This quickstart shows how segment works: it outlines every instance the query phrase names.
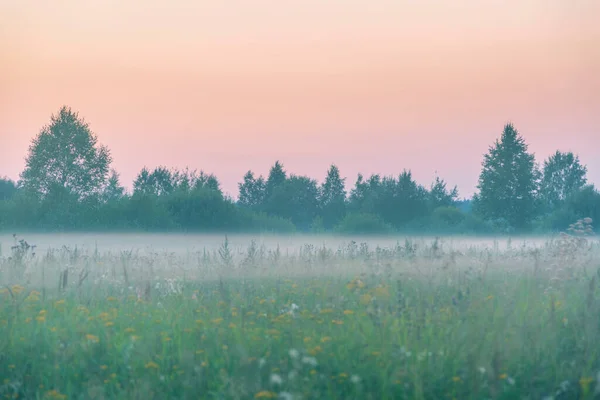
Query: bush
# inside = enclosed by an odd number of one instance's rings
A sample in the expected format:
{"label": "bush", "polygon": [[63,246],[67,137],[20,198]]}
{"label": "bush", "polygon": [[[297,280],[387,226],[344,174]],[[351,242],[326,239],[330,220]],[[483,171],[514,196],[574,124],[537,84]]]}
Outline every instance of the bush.
{"label": "bush", "polygon": [[394,231],[393,227],[389,224],[385,222],[377,215],[365,213],[350,213],[345,216],[339,224],[335,227],[334,232],[341,234],[386,234],[393,233]]}

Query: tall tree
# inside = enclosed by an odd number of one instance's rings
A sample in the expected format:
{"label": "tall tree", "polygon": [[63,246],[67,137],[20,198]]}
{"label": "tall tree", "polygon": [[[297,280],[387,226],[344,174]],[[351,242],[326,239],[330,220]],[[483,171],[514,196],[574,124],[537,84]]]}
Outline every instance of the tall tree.
{"label": "tall tree", "polygon": [[585,186],[587,180],[586,178],[587,168],[581,164],[578,157],[571,152],[564,153],[557,150],[554,154],[544,161],[543,170],[543,175],[540,187],[540,195],[544,204],[549,211],[557,208],[571,195]]}
{"label": "tall tree", "polygon": [[528,146],[512,124],[506,124],[500,139],[497,139],[484,158],[478,184],[479,193],[474,197],[474,209],[486,219],[505,219],[514,229],[523,229],[529,225],[537,212],[537,194],[540,174],[535,163],[534,155],[528,152]]}
{"label": "tall tree", "polygon": [[63,188],[76,197],[80,199],[90,195],[99,194],[107,181],[110,164],[112,160],[108,148],[98,144],[97,136],[90,130],[88,123],[79,117],[78,113],[65,106],[63,106],[56,115],[52,115],[50,124],[44,127],[30,145],[25,168],[21,175],[21,183],[24,188],[42,197],[46,196],[52,188]]}
{"label": "tall tree", "polygon": [[265,194],[267,199],[271,197],[277,187],[281,187],[285,182],[287,178],[287,175],[282,164],[277,160],[271,168],[266,182]]}
{"label": "tall tree", "polygon": [[325,180],[319,189],[319,205],[323,221],[324,227],[328,229],[333,227],[344,217],[346,210],[346,199],[345,178],[341,178],[339,168],[335,165],[331,165],[327,173]]}

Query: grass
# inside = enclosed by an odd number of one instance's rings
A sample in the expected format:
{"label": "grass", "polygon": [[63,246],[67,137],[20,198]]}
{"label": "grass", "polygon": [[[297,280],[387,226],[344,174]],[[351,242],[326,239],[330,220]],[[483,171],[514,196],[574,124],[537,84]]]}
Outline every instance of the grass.
{"label": "grass", "polygon": [[305,246],[295,253],[263,248],[253,241],[246,249],[233,249],[226,241],[220,248],[185,254],[126,252],[86,252],[65,247],[38,256],[21,242],[1,258],[1,279],[6,285],[0,292],[0,396],[7,398],[50,399],[241,399],[264,398],[299,399],[600,399],[600,249],[597,243],[580,241],[566,235],[539,248],[511,246],[505,250],[470,248],[460,251],[446,247],[443,240],[425,244],[408,241],[389,248],[372,248],[352,242],[338,249]]}

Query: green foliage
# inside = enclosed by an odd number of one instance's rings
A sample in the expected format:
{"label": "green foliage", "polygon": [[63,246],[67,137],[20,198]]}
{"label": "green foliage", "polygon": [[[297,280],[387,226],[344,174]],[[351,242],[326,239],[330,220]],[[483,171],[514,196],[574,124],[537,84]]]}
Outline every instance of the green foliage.
{"label": "green foliage", "polygon": [[474,206],[477,213],[487,220],[505,220],[509,226],[518,230],[527,229],[538,212],[537,205],[537,197],[539,174],[534,159],[534,155],[527,152],[528,146],[512,124],[507,124],[501,136],[485,155],[478,185],[479,192],[474,198]]}
{"label": "green foliage", "polygon": [[551,211],[555,210],[561,206],[567,198],[582,189],[585,185],[587,180],[586,178],[587,168],[580,163],[579,158],[571,152],[564,153],[557,151],[544,162],[542,179],[540,185],[540,193],[541,199],[546,209]]}
{"label": "green foliage", "polygon": [[111,158],[108,149],[100,145],[86,122],[70,109],[64,106],[32,142],[27,158],[27,164],[18,185],[8,179],[0,179],[0,229],[63,230],[97,230],[208,231],[335,232],[364,233],[382,232],[439,233],[502,233],[525,232],[533,226],[537,232],[564,230],[574,218],[599,218],[597,189],[585,185],[586,168],[574,154],[557,152],[544,162],[544,173],[539,187],[540,174],[524,140],[511,124],[506,125],[501,136],[485,155],[477,192],[472,200],[458,200],[458,189],[449,187],[439,175],[427,189],[415,181],[409,169],[396,176],[371,175],[367,180],[359,173],[351,192],[346,192],[345,181],[336,165],[331,165],[322,184],[307,176],[288,174],[281,162],[276,161],[270,169],[267,179],[248,171],[238,185],[239,195],[237,202],[223,194],[219,180],[213,174],[158,166],[152,170],[144,167],[134,179],[132,194],[126,191],[114,169],[110,169]]}
{"label": "green foliage", "polygon": [[[65,190],[79,199],[99,193],[107,181],[110,164],[112,160],[108,148],[99,145],[96,135],[92,133],[87,123],[68,107],[62,107],[57,114],[51,117],[51,123],[47,126],[43,127],[38,136],[33,139],[26,160],[26,166],[21,175],[21,184],[23,188],[30,191],[40,197],[51,196],[52,190]],[[61,198],[65,194],[59,193],[57,197]]]}
{"label": "green foliage", "polygon": [[16,194],[17,190],[17,188],[15,182],[7,178],[0,178],[0,201],[4,201],[12,199],[15,194]]}
{"label": "green foliage", "polygon": [[394,228],[389,224],[385,222],[378,215],[365,213],[348,213],[335,228],[335,232],[341,234],[389,234],[394,232]]}

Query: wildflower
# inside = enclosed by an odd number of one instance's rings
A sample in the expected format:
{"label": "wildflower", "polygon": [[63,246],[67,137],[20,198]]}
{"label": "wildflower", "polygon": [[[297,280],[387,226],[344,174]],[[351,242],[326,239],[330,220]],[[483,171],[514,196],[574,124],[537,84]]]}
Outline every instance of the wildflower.
{"label": "wildflower", "polygon": [[20,285],[13,285],[11,288],[12,292],[16,295],[19,294],[24,291],[24,287]]}
{"label": "wildflower", "polygon": [[106,327],[110,327],[114,325],[114,322],[110,321],[106,322],[105,325]]}
{"label": "wildflower", "polygon": [[110,296],[107,299],[107,301],[111,302],[115,302],[119,300],[116,297]]}
{"label": "wildflower", "polygon": [[293,400],[293,395],[291,393],[287,392],[280,392],[279,394],[279,398],[283,400]]}
{"label": "wildflower", "polygon": [[500,374],[498,378],[501,380],[505,380],[507,378],[507,374],[505,373],[501,373],[503,374]]}
{"label": "wildflower", "polygon": [[332,340],[331,337],[327,336],[325,338],[324,336],[321,340],[322,343],[326,343],[331,341]]}
{"label": "wildflower", "polygon": [[166,337],[162,340],[165,342],[170,342],[172,339],[170,337]]}
{"label": "wildflower", "polygon": [[106,370],[108,368],[107,365],[102,365],[99,367],[103,370]]}
{"label": "wildflower", "polygon": [[353,374],[350,379],[351,382],[355,384],[359,383],[360,381],[360,377],[357,375]]}
{"label": "wildflower", "polygon": [[280,375],[276,374],[272,374],[270,378],[271,385],[272,384],[277,385],[281,385],[283,382],[283,380]]}
{"label": "wildflower", "polygon": [[360,297],[360,303],[364,305],[370,304],[372,300],[372,296],[370,294],[366,293],[361,296]]}
{"label": "wildflower", "polygon": [[65,304],[65,299],[61,299],[57,301],[54,304],[55,307],[59,307]]}
{"label": "wildflower", "polygon": [[127,333],[131,333],[135,332],[135,329],[130,327],[129,327],[124,330],[126,334]]}
{"label": "wildflower", "polygon": [[453,382],[457,383],[461,381],[461,378],[458,376],[454,376],[452,379]]}
{"label": "wildflower", "polygon": [[40,322],[45,322],[46,318],[44,315],[38,315],[36,318],[37,321]]}
{"label": "wildflower", "polygon": [[306,337],[303,339],[304,343],[308,343],[313,340],[312,339],[311,337],[310,337]]}
{"label": "wildflower", "polygon": [[299,351],[295,349],[290,349],[288,353],[290,357],[295,359],[296,358],[299,356]]}
{"label": "wildflower", "polygon": [[315,357],[304,356],[301,361],[302,361],[303,364],[306,364],[315,367],[319,364],[318,363]]}
{"label": "wildflower", "polygon": [[216,325],[219,325],[223,320],[223,318],[216,318],[210,321],[212,322],[212,323]]}
{"label": "wildflower", "polygon": [[328,314],[333,312],[333,309],[329,308],[325,308],[320,311],[320,314]]}
{"label": "wildflower", "polygon": [[352,310],[344,310],[344,315],[350,315],[354,314],[354,311]]}
{"label": "wildflower", "polygon": [[99,338],[97,336],[90,334],[86,334],[86,339],[91,342],[96,343],[100,342],[99,341]]}
{"label": "wildflower", "polygon": [[334,324],[339,325],[341,325],[345,323],[341,320],[334,320],[330,321]]}
{"label": "wildflower", "polygon": [[158,364],[152,361],[149,361],[149,362],[145,364],[145,368],[148,369],[157,369],[159,368]]}
{"label": "wildflower", "polygon": [[277,394],[273,392],[267,391],[261,391],[257,393],[256,393],[254,397],[255,398],[276,398],[277,396]]}

